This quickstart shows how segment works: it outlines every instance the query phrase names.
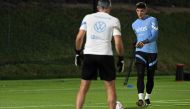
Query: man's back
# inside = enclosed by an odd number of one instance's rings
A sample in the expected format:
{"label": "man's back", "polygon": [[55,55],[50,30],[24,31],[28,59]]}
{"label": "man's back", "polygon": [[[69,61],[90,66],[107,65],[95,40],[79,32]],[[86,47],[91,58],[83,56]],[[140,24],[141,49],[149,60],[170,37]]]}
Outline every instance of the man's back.
{"label": "man's back", "polygon": [[121,35],[120,30],[120,23],[118,19],[112,16],[107,13],[103,12],[97,12],[97,13],[86,15],[88,16],[85,16],[82,22],[80,29],[86,30],[87,31],[86,38],[86,43],[85,45],[84,54],[88,54],[105,55],[113,55],[111,44],[112,36],[115,35]]}
{"label": "man's back", "polygon": [[124,60],[123,58],[124,52],[120,29],[120,24],[118,19],[108,14],[111,10],[111,1],[109,0],[98,0],[97,7],[97,9],[99,12],[85,16],[83,20],[75,41],[76,46],[75,51],[76,51],[75,60],[75,65],[78,66],[81,64],[81,55],[82,47],[84,40],[86,34],[86,37],[83,60],[82,64],[81,81],[80,88],[77,94],[76,101],[76,109],[82,109],[83,105],[85,101],[85,97],[87,93],[91,83],[91,80],[97,79],[99,75],[101,80],[104,80],[105,87],[107,94],[107,98],[108,108],[111,109],[115,109],[116,105],[116,93],[115,84],[116,72],[113,54],[111,44],[111,40],[114,39],[115,48],[119,58],[117,63],[118,71],[120,72],[123,70],[124,66]]}

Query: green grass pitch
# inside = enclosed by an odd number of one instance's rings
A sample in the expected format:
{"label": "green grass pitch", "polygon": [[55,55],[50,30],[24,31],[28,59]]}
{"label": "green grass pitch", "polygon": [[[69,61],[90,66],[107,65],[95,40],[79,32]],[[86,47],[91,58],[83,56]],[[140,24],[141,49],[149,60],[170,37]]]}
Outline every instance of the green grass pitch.
{"label": "green grass pitch", "polygon": [[[46,80],[0,80],[0,109],[75,109],[75,97],[80,83],[80,79],[50,79]],[[184,81],[176,82],[174,76],[156,76],[155,81],[155,86],[152,95],[152,106],[146,108],[159,109],[190,109],[190,82]],[[123,85],[124,78],[120,77],[116,79],[116,83],[118,100],[123,103],[126,107],[126,109],[139,109],[135,103],[137,100],[136,77],[131,77],[128,83],[134,86],[132,88],[128,88]],[[84,109],[107,109],[105,88],[103,82],[104,81],[93,81],[85,102]]]}

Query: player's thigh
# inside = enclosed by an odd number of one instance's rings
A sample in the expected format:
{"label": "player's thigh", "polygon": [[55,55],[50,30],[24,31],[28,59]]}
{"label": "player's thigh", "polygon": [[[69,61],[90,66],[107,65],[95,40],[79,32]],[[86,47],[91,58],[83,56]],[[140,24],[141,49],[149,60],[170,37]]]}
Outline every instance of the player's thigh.
{"label": "player's thigh", "polygon": [[157,64],[158,62],[157,57],[157,53],[149,53],[148,56],[148,69],[146,70],[156,70],[157,68]]}
{"label": "player's thigh", "polygon": [[115,87],[115,80],[111,80],[113,81],[104,81],[106,89],[108,93],[108,94],[115,95],[116,92]]}
{"label": "player's thigh", "polygon": [[138,51],[136,52],[135,53],[135,64],[142,64],[146,65],[147,63],[147,54],[143,52],[139,51]]}

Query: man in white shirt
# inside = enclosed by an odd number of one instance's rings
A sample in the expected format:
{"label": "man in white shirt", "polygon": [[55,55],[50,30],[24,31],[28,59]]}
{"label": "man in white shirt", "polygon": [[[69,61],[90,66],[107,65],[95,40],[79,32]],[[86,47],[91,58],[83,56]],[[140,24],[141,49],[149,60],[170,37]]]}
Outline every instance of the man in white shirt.
{"label": "man in white shirt", "polygon": [[118,55],[118,60],[117,64],[118,70],[120,73],[124,68],[124,58],[123,60],[124,50],[122,41],[120,23],[118,19],[108,14],[111,10],[111,4],[110,0],[99,0],[97,6],[98,11],[97,13],[89,14],[85,16],[82,22],[78,33],[76,37],[76,47],[75,49],[76,53],[75,60],[75,64],[76,66],[80,66],[81,62],[81,58],[82,46],[85,35],[86,35],[86,40],[83,52],[84,56],[82,67],[82,71],[81,78],[80,88],[77,95],[76,102],[76,109],[82,109],[85,99],[85,97],[87,93],[90,86],[91,80],[96,80],[98,75],[99,75],[101,80],[104,80],[105,85],[107,93],[107,100],[109,109],[115,109],[116,105],[116,93],[115,86],[116,72],[113,54],[111,41],[114,39],[116,51]]}

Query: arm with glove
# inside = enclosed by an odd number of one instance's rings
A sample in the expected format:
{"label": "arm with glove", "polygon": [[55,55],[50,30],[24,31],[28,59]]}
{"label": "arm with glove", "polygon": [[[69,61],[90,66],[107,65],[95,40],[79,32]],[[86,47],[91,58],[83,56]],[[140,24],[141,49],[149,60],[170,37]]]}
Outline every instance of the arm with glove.
{"label": "arm with glove", "polygon": [[81,50],[83,42],[84,37],[86,33],[87,32],[83,30],[79,30],[79,31],[76,38],[75,43],[76,44],[75,49],[75,66],[80,66],[81,64],[81,56],[82,58],[81,54],[82,56]]}
{"label": "arm with glove", "polygon": [[115,44],[116,51],[118,55],[117,66],[117,71],[119,72],[123,72],[124,70],[124,49],[122,39],[122,37],[118,35],[119,36],[114,36]]}

